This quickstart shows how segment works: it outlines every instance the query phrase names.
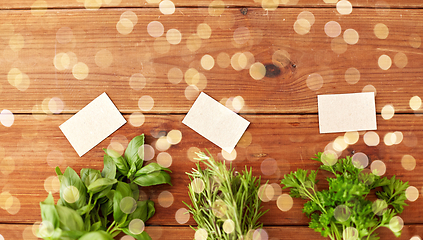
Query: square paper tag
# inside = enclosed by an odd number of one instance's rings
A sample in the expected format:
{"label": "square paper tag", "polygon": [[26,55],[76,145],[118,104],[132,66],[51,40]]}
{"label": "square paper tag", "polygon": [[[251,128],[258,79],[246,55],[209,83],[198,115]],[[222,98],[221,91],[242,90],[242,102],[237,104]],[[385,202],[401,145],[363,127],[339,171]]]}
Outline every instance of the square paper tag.
{"label": "square paper tag", "polygon": [[59,126],[61,130],[80,157],[102,141],[119,128],[126,123],[126,121],[106,93],[103,93],[65,122]]}
{"label": "square paper tag", "polygon": [[320,133],[329,133],[353,131],[373,130],[377,130],[375,103],[375,96],[373,92],[368,92],[364,93],[342,94],[320,95],[318,97],[318,103],[319,125]]}
{"label": "square paper tag", "polygon": [[202,92],[196,100],[186,116],[181,123],[183,123],[195,131],[221,148],[227,152],[231,153],[247,128],[249,124],[247,120],[241,117],[206,94]]}

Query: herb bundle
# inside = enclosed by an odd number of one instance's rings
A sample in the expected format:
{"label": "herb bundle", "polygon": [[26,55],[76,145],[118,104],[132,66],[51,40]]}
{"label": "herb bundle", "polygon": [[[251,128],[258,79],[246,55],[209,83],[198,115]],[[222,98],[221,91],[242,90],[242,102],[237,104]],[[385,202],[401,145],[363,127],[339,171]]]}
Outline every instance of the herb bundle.
{"label": "herb bundle", "polygon": [[259,197],[260,178],[252,177],[252,170],[245,169],[242,173],[235,172],[232,166],[227,167],[224,162],[216,162],[211,155],[209,156],[201,152],[197,154],[197,160],[201,160],[207,166],[206,170],[201,168],[199,163],[197,163],[197,169],[193,169],[191,173],[187,173],[192,183],[188,186],[192,206],[186,203],[189,211],[198,225],[196,234],[201,233],[203,239],[221,240],[234,239],[250,239],[255,230],[262,228],[262,224],[258,222],[259,218],[266,213],[261,210],[261,201]]}
{"label": "herb bundle", "polygon": [[122,232],[140,240],[151,240],[150,236],[144,231],[144,223],[155,214],[154,202],[150,200],[139,201],[139,186],[149,186],[166,183],[171,185],[169,173],[165,172],[170,170],[162,167],[156,163],[151,163],[143,167],[143,153],[144,135],[140,135],[131,140],[123,156],[113,150],[105,149],[104,162],[104,167],[102,171],[85,168],[81,169],[80,176],[69,166],[63,174],[57,166],[56,170],[60,183],[60,198],[56,205],[51,192],[46,200],[40,203],[42,222],[38,230],[37,236],[49,240],[54,240],[58,239],[71,240],[75,239],[86,240],[96,239],[101,240],[109,240]]}
{"label": "herb bundle", "polygon": [[[348,156],[335,162],[327,161],[326,156],[319,152],[313,160],[325,163],[318,168],[332,173],[335,177],[327,177],[326,179],[329,185],[328,189],[317,191],[316,181],[317,171],[310,171],[299,169],[295,172],[285,175],[281,182],[285,186],[282,188],[290,188],[290,195],[293,197],[307,199],[309,200],[304,205],[303,211],[311,220],[308,226],[318,232],[323,236],[338,240],[355,240],[368,239],[375,240],[379,239],[375,230],[381,227],[388,227],[398,238],[401,234],[401,227],[398,219],[397,214],[402,213],[406,198],[405,191],[408,187],[408,182],[404,183],[394,176],[390,179],[378,176],[373,173],[363,171],[365,168]],[[380,190],[375,192],[378,199],[373,202],[365,198],[373,189]]]}

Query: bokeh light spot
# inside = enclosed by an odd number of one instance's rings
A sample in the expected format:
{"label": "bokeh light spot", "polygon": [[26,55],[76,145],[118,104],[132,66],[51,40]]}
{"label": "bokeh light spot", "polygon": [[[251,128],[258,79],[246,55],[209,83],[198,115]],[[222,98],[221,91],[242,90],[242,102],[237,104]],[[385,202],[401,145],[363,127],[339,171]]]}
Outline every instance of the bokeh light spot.
{"label": "bokeh light spot", "polygon": [[163,136],[159,138],[156,142],[155,146],[157,150],[162,152],[166,151],[170,148],[171,144],[167,141],[167,137],[165,136]]}
{"label": "bokeh light spot", "polygon": [[196,230],[194,237],[195,240],[207,240],[208,236],[208,234],[206,230],[201,228],[201,229]]}
{"label": "bokeh light spot", "polygon": [[164,27],[162,23],[158,21],[151,21],[147,26],[147,31],[149,35],[156,38],[162,36],[164,32]]}
{"label": "bokeh light spot", "polygon": [[82,62],[78,62],[78,63],[74,65],[72,69],[72,73],[75,78],[79,80],[82,80],[88,77],[89,71],[89,70],[88,66],[84,63]]}
{"label": "bokeh light spot", "polygon": [[321,75],[317,73],[313,73],[309,75],[306,80],[306,84],[309,89],[313,91],[316,91],[320,89],[323,85],[324,81]]}
{"label": "bokeh light spot", "polygon": [[174,202],[174,198],[172,193],[168,191],[162,191],[158,196],[158,201],[159,205],[165,208],[166,208],[170,207],[173,203]]}
{"label": "bokeh light spot", "polygon": [[277,200],[277,206],[280,210],[284,212],[288,211],[292,208],[293,204],[293,200],[291,196],[287,194],[283,194],[279,196]]}
{"label": "bokeh light spot", "polygon": [[79,191],[76,187],[71,185],[72,186],[67,186],[63,191],[63,198],[66,202],[70,203],[74,203],[79,200],[80,195]]}
{"label": "bokeh light spot", "polygon": [[95,61],[96,65],[102,68],[106,68],[110,66],[113,61],[113,57],[112,53],[108,50],[107,49],[103,49],[99,51],[98,51],[95,56]]}
{"label": "bokeh light spot", "polygon": [[213,0],[209,5],[208,9],[209,15],[214,16],[218,16],[222,15],[225,9],[225,5],[223,1],[219,0]]}
{"label": "bokeh light spot", "polygon": [[395,114],[395,110],[393,106],[391,105],[386,105],[382,108],[381,113],[381,115],[383,119],[387,120],[391,119],[394,115]]}
{"label": "bokeh light spot", "polygon": [[170,15],[174,13],[175,11],[175,6],[173,2],[169,0],[162,0],[164,1],[160,2],[159,7],[160,12],[166,15]]}
{"label": "bokeh light spot", "polygon": [[304,35],[310,32],[311,27],[311,23],[306,19],[302,18],[296,20],[293,27],[295,32],[300,35]]}
{"label": "bokeh light spot", "polygon": [[366,145],[369,146],[376,146],[380,143],[380,139],[378,134],[377,133],[373,131],[369,131],[364,134],[363,139]]}
{"label": "bokeh light spot", "polygon": [[197,34],[200,38],[205,39],[209,39],[211,37],[212,31],[210,26],[206,23],[202,23],[197,26]]}
{"label": "bokeh light spot", "polygon": [[132,197],[124,197],[121,201],[119,205],[122,212],[126,214],[130,214],[134,212],[135,211],[137,207],[137,203],[135,199]]}
{"label": "bokeh light spot", "polygon": [[353,29],[348,29],[344,31],[343,37],[344,41],[348,44],[353,45],[357,43],[359,39],[359,35],[357,31]]}
{"label": "bokeh light spot", "polygon": [[190,216],[188,210],[184,208],[181,208],[176,211],[175,216],[176,221],[180,224],[184,224],[189,221]]}
{"label": "bokeh light spot", "polygon": [[180,43],[182,38],[182,35],[179,30],[175,29],[169,29],[166,34],[166,39],[168,42],[169,43],[173,45],[176,45]]}
{"label": "bokeh light spot", "polygon": [[204,68],[206,70],[211,70],[214,66],[215,62],[213,57],[210,55],[207,54],[205,55],[201,58],[201,64],[202,68]]}
{"label": "bokeh light spot", "polygon": [[358,230],[354,227],[348,227],[344,229],[342,235],[343,235],[343,239],[346,240],[358,240],[359,238],[359,234]]}
{"label": "bokeh light spot", "polygon": [[408,63],[408,59],[406,54],[401,52],[397,53],[394,57],[394,64],[399,68],[404,68]]}
{"label": "bokeh light spot", "polygon": [[224,232],[228,234],[230,234],[234,231],[235,227],[235,223],[230,219],[226,219],[228,220],[225,220],[222,226]]}
{"label": "bokeh light spot", "polygon": [[177,84],[181,82],[184,76],[183,72],[179,68],[173,67],[175,68],[171,68],[168,72],[168,78],[169,82],[173,84]]}
{"label": "bokeh light spot", "polygon": [[205,188],[205,184],[203,180],[198,178],[194,178],[191,183],[191,187],[195,193],[201,193]]}
{"label": "bokeh light spot", "polygon": [[249,72],[251,77],[256,80],[260,80],[264,78],[266,74],[266,69],[265,67],[262,63],[258,62],[257,62],[250,66]]}
{"label": "bokeh light spot", "polygon": [[145,116],[140,112],[133,112],[129,117],[129,122],[132,126],[137,127],[139,127],[143,125],[145,121]]}
{"label": "bokeh light spot", "polygon": [[134,219],[129,223],[128,228],[129,232],[135,235],[139,235],[140,234],[144,231],[145,227],[145,226],[144,222],[140,219]]}
{"label": "bokeh light spot", "polygon": [[352,157],[352,162],[355,167],[361,169],[363,169],[367,167],[369,163],[369,160],[367,155],[361,152],[356,152]]}
{"label": "bokeh light spot", "polygon": [[416,159],[412,156],[407,154],[403,156],[401,160],[401,164],[404,169],[408,171],[411,171],[415,169],[416,165]]}
{"label": "bokeh light spot", "polygon": [[15,121],[14,115],[10,110],[4,109],[3,109],[0,114],[0,121],[2,125],[6,127],[11,127],[14,123],[14,119]]}
{"label": "bokeh light spot", "polygon": [[139,99],[138,104],[139,108],[143,111],[150,111],[154,106],[154,100],[151,96],[147,95],[144,95]]}
{"label": "bokeh light spot", "polygon": [[373,174],[378,175],[376,176],[381,176],[385,174],[386,172],[386,167],[385,163],[379,160],[376,160],[372,162],[370,167]]}
{"label": "bokeh light spot", "polygon": [[389,30],[387,26],[386,25],[382,23],[377,23],[379,24],[376,24],[373,30],[376,37],[380,39],[385,39],[387,38],[389,34]]}
{"label": "bokeh light spot", "polygon": [[350,132],[346,132],[344,135],[344,140],[347,144],[352,145],[357,143],[359,139],[359,133],[357,131],[354,131]]}
{"label": "bokeh light spot", "polygon": [[419,48],[421,45],[421,38],[418,34],[414,33],[410,35],[409,39],[409,43],[411,47],[415,48]]}
{"label": "bokeh light spot", "polygon": [[345,80],[350,84],[356,84],[360,79],[360,73],[358,69],[352,67],[348,69],[347,70],[345,73]]}
{"label": "bokeh light spot", "polygon": [[341,0],[336,4],[336,8],[338,12],[342,15],[347,15],[351,13],[353,9],[352,5],[349,1],[345,0]]}
{"label": "bokeh light spot", "polygon": [[344,205],[338,205],[335,209],[333,214],[334,214],[335,219],[340,222],[344,222],[348,220],[350,218],[351,212],[348,206]]}
{"label": "bokeh light spot", "polygon": [[407,200],[413,202],[417,200],[419,196],[419,192],[417,188],[413,186],[410,186],[406,189],[405,193]]}
{"label": "bokeh light spot", "polygon": [[335,21],[329,21],[331,22],[327,22],[324,27],[324,32],[325,30],[326,35],[332,38],[338,37],[341,33],[341,27],[339,23]]}
{"label": "bokeh light spot", "polygon": [[117,22],[116,27],[117,31],[121,34],[123,35],[127,35],[131,33],[133,31],[134,25],[132,21],[130,19],[126,18],[122,18]]}
{"label": "bokeh light spot", "polygon": [[384,54],[380,56],[378,60],[378,66],[383,70],[387,70],[391,67],[392,63],[392,62],[391,58],[387,55]]}
{"label": "bokeh light spot", "polygon": [[229,153],[222,149],[221,153],[223,158],[228,161],[232,161],[236,159],[237,155],[237,152],[234,148],[231,153]]}
{"label": "bokeh light spot", "polygon": [[410,99],[409,104],[410,108],[415,111],[420,109],[422,104],[422,101],[420,97],[418,96],[414,96]]}

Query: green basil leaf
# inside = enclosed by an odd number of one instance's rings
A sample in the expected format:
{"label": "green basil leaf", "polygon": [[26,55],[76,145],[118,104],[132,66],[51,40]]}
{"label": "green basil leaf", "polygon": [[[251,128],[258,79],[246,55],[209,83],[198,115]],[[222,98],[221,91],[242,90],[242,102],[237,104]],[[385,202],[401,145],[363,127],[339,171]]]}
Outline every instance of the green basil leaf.
{"label": "green basil leaf", "polygon": [[86,218],[84,223],[86,231],[89,232],[91,231],[91,218]]}
{"label": "green basil leaf", "polygon": [[88,187],[88,192],[91,193],[97,193],[103,190],[104,190],[110,186],[111,186],[117,182],[117,180],[115,179],[104,178],[100,178],[92,182]]}
{"label": "green basil leaf", "polygon": [[59,176],[63,175],[59,167],[57,166],[55,169],[56,174]]}
{"label": "green basil leaf", "polygon": [[137,235],[133,234],[128,228],[123,228],[122,231],[126,234],[131,236],[138,240],[152,240],[152,239],[148,234],[148,233],[144,231],[141,233]]}
{"label": "green basil leaf", "polygon": [[63,199],[62,203],[66,206],[71,208],[75,210],[81,208],[86,205],[87,199],[87,192],[86,188],[84,184],[77,174],[72,168],[68,167],[65,171],[62,178],[60,189],[60,198]]}
{"label": "green basil leaf", "polygon": [[132,197],[137,201],[138,201],[140,192],[139,187],[138,185],[134,183],[130,183],[129,185],[131,189],[132,193]]}
{"label": "green basil leaf", "polygon": [[104,231],[94,231],[96,232],[92,232],[84,234],[79,240],[94,240],[92,239],[99,240],[113,240],[113,237],[109,234]]}
{"label": "green basil leaf", "polygon": [[166,183],[172,186],[171,181],[170,175],[164,171],[157,171],[159,172],[155,172],[148,174],[142,175],[138,177],[134,180],[135,183],[141,186],[151,186],[160,184],[164,184]]}
{"label": "green basil leaf", "polygon": [[112,190],[106,195],[107,201],[100,206],[101,212],[103,216],[103,217],[107,218],[107,216],[111,214],[113,211],[113,207],[114,194],[115,190]]}
{"label": "green basil leaf", "polygon": [[138,201],[137,203],[137,207],[135,211],[129,215],[127,219],[126,224],[121,227],[127,227],[132,220],[135,219],[140,219],[145,222],[146,220],[147,222],[148,208],[147,201]]}
{"label": "green basil leaf", "polygon": [[40,202],[41,216],[43,221],[46,221],[52,224],[52,225],[55,230],[58,226],[59,228],[59,216],[55,207],[54,203],[54,199],[51,193],[49,193],[48,197],[42,202]]}
{"label": "green basil leaf", "polygon": [[94,195],[94,199],[99,201],[99,205],[100,204],[104,203],[101,201],[105,201],[107,200],[103,198],[111,191],[111,190],[113,186],[114,185],[109,185],[109,186]]}
{"label": "green basil leaf", "polygon": [[81,179],[84,183],[86,187],[90,186],[90,184],[91,184],[98,179],[101,178],[101,174],[99,170],[92,169],[86,168],[82,168],[80,172]]}
{"label": "green basil leaf", "polygon": [[153,201],[149,200],[147,200],[148,209],[146,221],[152,217],[155,213],[155,209],[154,205],[155,205]]}
{"label": "green basil leaf", "polygon": [[139,177],[139,176],[148,174],[159,171],[163,170],[171,172],[171,170],[167,168],[165,168],[158,164],[154,162],[151,163],[145,166],[136,172],[135,177]]}
{"label": "green basil leaf", "polygon": [[133,138],[128,145],[128,146],[125,151],[124,156],[125,158],[128,162],[131,167],[134,163],[136,167],[135,171],[141,168],[143,164],[143,156],[139,156],[139,151],[140,147],[143,147],[144,143],[144,134],[143,134]]}
{"label": "green basil leaf", "polygon": [[70,208],[62,206],[58,206],[56,205],[55,207],[59,216],[60,228],[65,231],[84,231],[84,223],[80,215],[74,210]]}
{"label": "green basil leaf", "polygon": [[106,155],[104,155],[103,162],[104,162],[104,166],[101,175],[102,173],[102,177],[106,178],[115,179],[116,177],[116,166],[113,160],[110,156]]}
{"label": "green basil leaf", "polygon": [[62,231],[61,236],[60,234],[60,239],[63,240],[68,240],[73,239],[71,240],[76,240],[78,239],[86,233],[87,232],[81,231]]}
{"label": "green basil leaf", "polygon": [[131,165],[130,169],[127,176],[129,179],[133,179],[130,177],[134,176],[134,175],[137,171],[137,166],[136,162],[133,162]]}
{"label": "green basil leaf", "polygon": [[103,222],[99,221],[95,223],[91,226],[91,231],[96,231],[100,230],[101,226],[102,228],[102,223]]}
{"label": "green basil leaf", "polygon": [[123,198],[125,197],[132,196],[132,192],[130,187],[129,184],[122,182],[118,182],[114,193],[113,204],[113,214],[114,220],[118,223],[120,223],[125,222],[127,214],[124,213],[121,209],[120,204]]}
{"label": "green basil leaf", "polygon": [[117,152],[113,150],[109,149],[103,149],[108,156],[111,157],[119,172],[126,176],[128,175],[129,167],[127,161]]}

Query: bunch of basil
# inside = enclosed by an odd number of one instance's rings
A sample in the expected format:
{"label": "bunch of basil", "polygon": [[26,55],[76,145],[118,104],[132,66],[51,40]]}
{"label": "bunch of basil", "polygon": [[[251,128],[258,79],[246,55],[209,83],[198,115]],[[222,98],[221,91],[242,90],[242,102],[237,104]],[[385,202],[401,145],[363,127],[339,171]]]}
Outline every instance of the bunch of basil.
{"label": "bunch of basil", "polygon": [[87,168],[81,169],[80,176],[69,166],[63,174],[57,166],[56,170],[60,183],[60,198],[55,206],[51,192],[46,200],[40,203],[42,222],[38,230],[37,236],[49,240],[61,239],[66,240],[78,239],[83,240],[87,239],[109,240],[123,232],[139,240],[150,240],[150,236],[143,230],[143,223],[155,214],[154,202],[150,200],[139,201],[139,186],[149,186],[167,183],[171,186],[170,176],[166,171],[170,172],[169,168],[165,168],[154,162],[143,167],[143,156],[144,134],[131,139],[123,156],[113,150],[105,149],[104,162],[104,167],[102,171]]}

